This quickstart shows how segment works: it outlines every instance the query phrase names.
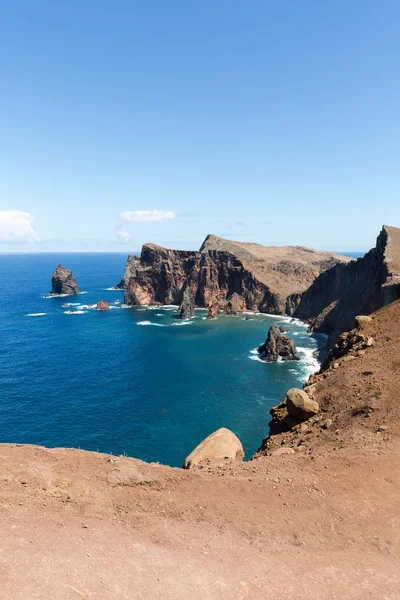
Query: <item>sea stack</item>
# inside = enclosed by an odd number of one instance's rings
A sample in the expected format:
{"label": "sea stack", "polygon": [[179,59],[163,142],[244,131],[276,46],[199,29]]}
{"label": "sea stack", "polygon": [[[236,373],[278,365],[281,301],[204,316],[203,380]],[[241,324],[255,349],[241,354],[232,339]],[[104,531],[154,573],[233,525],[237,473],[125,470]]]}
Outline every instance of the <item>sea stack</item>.
{"label": "sea stack", "polygon": [[299,360],[299,358],[295,343],[292,339],[282,334],[278,326],[272,325],[269,330],[267,340],[257,349],[262,361],[269,362],[275,362],[279,360]]}
{"label": "sea stack", "polygon": [[180,318],[183,319],[189,319],[194,316],[195,304],[195,300],[191,289],[188,285],[184,290],[183,294],[181,307]]}
{"label": "sea stack", "polygon": [[52,277],[52,288],[51,295],[78,294],[80,291],[77,283],[71,271],[65,268],[63,265],[59,264],[54,271]]}

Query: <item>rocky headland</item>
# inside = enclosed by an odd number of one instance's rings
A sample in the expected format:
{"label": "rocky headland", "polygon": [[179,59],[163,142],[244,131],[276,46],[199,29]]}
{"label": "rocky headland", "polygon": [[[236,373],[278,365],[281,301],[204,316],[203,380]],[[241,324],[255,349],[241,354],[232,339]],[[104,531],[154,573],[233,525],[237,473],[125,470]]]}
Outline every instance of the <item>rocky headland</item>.
{"label": "rocky headland", "polygon": [[[218,306],[232,314],[245,310],[258,311],[267,313],[292,315],[300,302],[302,295],[321,273],[340,263],[346,264],[351,260],[347,257],[296,246],[276,247],[236,242],[210,235],[205,240],[198,252],[171,250],[152,244],[144,244],[140,257],[129,256],[124,276],[118,287],[125,289],[125,304],[143,305],[156,303],[182,305],[185,291],[189,287],[196,307],[210,308]],[[210,314],[218,312],[213,309]]]}
{"label": "rocky headland", "polygon": [[76,281],[71,271],[65,268],[63,265],[59,264],[54,271],[52,277],[52,286],[51,295],[78,294],[80,290]]}

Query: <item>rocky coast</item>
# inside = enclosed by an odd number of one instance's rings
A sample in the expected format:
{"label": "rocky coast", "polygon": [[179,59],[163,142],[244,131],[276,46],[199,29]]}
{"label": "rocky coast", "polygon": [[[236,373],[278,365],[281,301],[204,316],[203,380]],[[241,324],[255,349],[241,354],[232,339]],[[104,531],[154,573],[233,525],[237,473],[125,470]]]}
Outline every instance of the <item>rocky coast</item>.
{"label": "rocky coast", "polygon": [[[295,598],[299,600],[397,598],[400,587],[400,519],[398,507],[400,444],[400,412],[398,398],[400,371],[399,229],[384,227],[376,245],[362,260],[338,262],[321,271],[321,263],[299,269],[280,264],[277,272],[283,283],[281,293],[271,284],[274,268],[263,261],[245,258],[242,246],[235,259],[223,240],[210,239],[212,249],[184,255],[147,244],[140,258],[128,259],[129,273],[124,278],[125,300],[134,303],[172,303],[180,305],[184,318],[189,318],[194,303],[209,308],[211,317],[217,317],[219,310],[272,310],[309,320],[310,328],[331,334],[331,350],[319,372],[309,378],[302,389],[290,388],[283,398],[277,398],[268,432],[257,453],[244,463],[240,438],[224,427],[206,437],[187,457],[183,470],[133,459],[69,449],[46,449],[39,446],[0,444],[0,525],[1,529],[0,584],[4,599],[59,598],[70,600],[77,598],[213,599]],[[295,350],[284,341],[284,332],[273,330],[261,353]],[[306,271],[310,276],[294,289],[294,271],[301,280]]]}

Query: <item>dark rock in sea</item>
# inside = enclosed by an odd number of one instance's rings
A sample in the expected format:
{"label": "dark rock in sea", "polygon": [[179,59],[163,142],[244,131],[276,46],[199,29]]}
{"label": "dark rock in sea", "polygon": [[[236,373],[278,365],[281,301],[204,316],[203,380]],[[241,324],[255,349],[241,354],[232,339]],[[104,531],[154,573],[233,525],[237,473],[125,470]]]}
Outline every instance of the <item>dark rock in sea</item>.
{"label": "dark rock in sea", "polygon": [[51,295],[72,294],[79,294],[79,288],[77,283],[70,270],[59,264],[54,271],[52,277],[52,288]]}
{"label": "dark rock in sea", "polygon": [[400,229],[392,227],[384,226],[377,240],[376,247],[371,250],[363,257],[345,264],[338,264],[320,275],[303,295],[301,300],[295,311],[294,316],[304,320],[309,320],[311,330],[331,335],[333,344],[341,332],[351,330],[356,316],[360,314],[367,315],[400,298]]}
{"label": "dark rock in sea", "polygon": [[101,300],[97,303],[96,310],[109,310],[109,304],[108,302],[104,300]]}
{"label": "dark rock in sea", "polygon": [[194,316],[195,306],[195,302],[193,294],[190,286],[187,286],[183,293],[182,301],[180,313],[180,319],[188,319]]}
{"label": "dark rock in sea", "polygon": [[209,319],[215,318],[219,316],[220,312],[220,305],[217,303],[215,303],[211,306],[210,306],[207,317]]}
{"label": "dark rock in sea", "polygon": [[220,308],[232,314],[246,310],[276,314],[292,314],[300,301],[303,293],[320,273],[341,261],[346,262],[350,259],[329,253],[318,252],[302,247],[268,247],[255,244],[244,244],[209,235],[198,252],[171,250],[152,244],[144,244],[140,258],[129,255],[124,276],[119,286],[125,290],[124,302],[128,305],[157,303],[181,305],[184,289],[189,285],[194,297],[196,306],[208,308],[215,304],[219,304]]}
{"label": "dark rock in sea", "polygon": [[284,336],[276,325],[272,325],[269,330],[267,340],[257,349],[262,361],[269,362],[274,362],[279,360],[277,359],[288,360],[299,360],[299,358],[295,343],[291,338]]}

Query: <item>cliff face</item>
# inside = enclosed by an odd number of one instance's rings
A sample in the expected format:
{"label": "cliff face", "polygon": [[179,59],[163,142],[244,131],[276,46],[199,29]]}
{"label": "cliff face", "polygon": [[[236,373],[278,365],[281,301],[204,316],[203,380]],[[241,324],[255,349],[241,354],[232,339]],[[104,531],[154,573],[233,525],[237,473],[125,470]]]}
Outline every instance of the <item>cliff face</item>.
{"label": "cliff face", "polygon": [[400,362],[398,358],[400,347],[400,299],[367,316],[357,316],[350,331],[342,334],[324,362],[319,372],[311,376],[304,385],[304,391],[311,400],[317,403],[321,409],[304,423],[300,424],[288,413],[286,401],[271,409],[270,435],[263,440],[259,453],[270,454],[282,447],[293,452],[306,452],[322,448],[335,450],[348,446],[353,450],[357,447],[376,447],[381,445],[387,430],[397,436],[400,420],[400,406],[398,400],[398,391],[400,383]]}
{"label": "cliff face", "polygon": [[306,320],[310,320],[312,331],[333,334],[350,330],[353,326],[355,316],[359,314],[369,314],[399,298],[400,294],[400,229],[384,226],[377,240],[376,247],[369,251],[365,256],[347,264],[339,264],[329,270],[322,273],[306,291],[294,312],[294,316]]}
{"label": "cliff face", "polygon": [[136,257],[129,257],[125,274],[120,286],[125,289],[125,304],[181,304],[185,289],[189,285],[194,296],[196,306],[207,307],[217,304],[225,310],[232,302],[240,310],[249,310],[279,314],[292,314],[300,301],[303,293],[320,273],[341,262],[349,262],[346,257],[323,252],[318,252],[302,247],[267,247],[255,244],[244,244],[227,240],[209,235],[198,252],[192,252],[169,250],[153,244],[147,244],[143,246],[140,259]]}

